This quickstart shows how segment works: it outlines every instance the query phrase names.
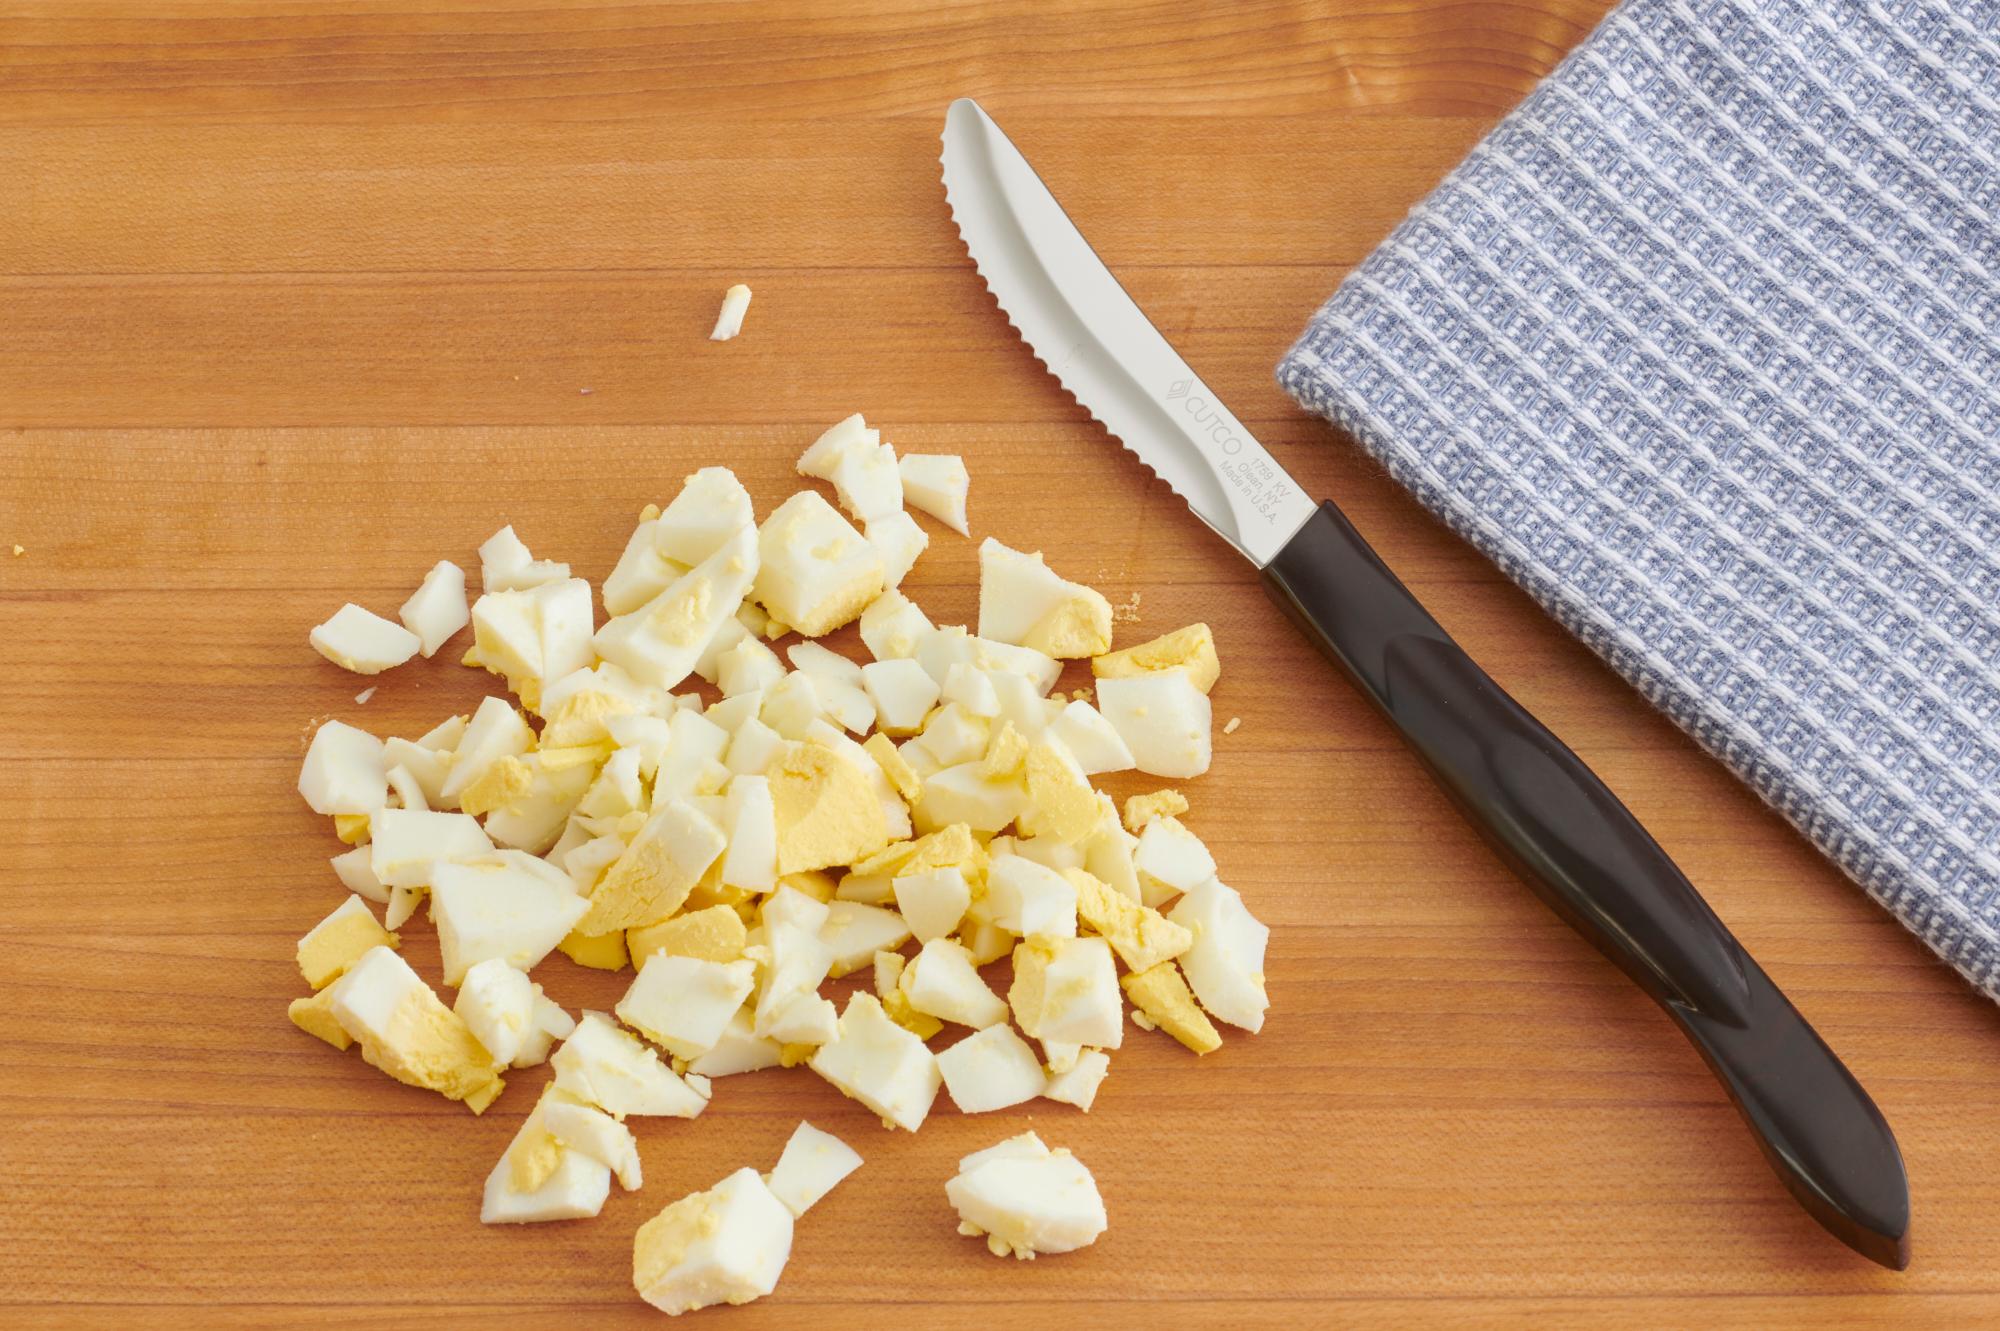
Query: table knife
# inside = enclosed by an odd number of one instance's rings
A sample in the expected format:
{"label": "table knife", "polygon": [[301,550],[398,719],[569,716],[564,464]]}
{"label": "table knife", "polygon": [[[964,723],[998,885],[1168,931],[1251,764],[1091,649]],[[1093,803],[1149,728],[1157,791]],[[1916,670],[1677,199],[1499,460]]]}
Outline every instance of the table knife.
{"label": "table knife", "polygon": [[1865,1090],[1727,929],[1635,817],[1580,759],[1477,666],[1401,583],[1330,500],[1316,505],[1162,337],[1093,250],[1029,163],[976,101],[961,98],[949,107],[943,137],[943,179],[950,211],[979,273],[1025,342],[1066,390],[1252,564],[1297,625],[1387,719],[1482,836],[1561,918],[1598,948],[1662,1007],[1714,1071],[1785,1187],[1821,1225],[1859,1253],[1893,1269],[1909,1264],[1909,1198],[1904,1166],[1892,1132]]}

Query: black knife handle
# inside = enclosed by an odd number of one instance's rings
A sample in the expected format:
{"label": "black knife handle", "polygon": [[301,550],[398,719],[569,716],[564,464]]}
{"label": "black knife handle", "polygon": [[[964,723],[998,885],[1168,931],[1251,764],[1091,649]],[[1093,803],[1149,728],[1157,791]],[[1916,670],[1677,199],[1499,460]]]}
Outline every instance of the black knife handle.
{"label": "black knife handle", "polygon": [[1557,914],[1616,963],[1673,1017],[1719,1078],[1787,1188],[1830,1232],[1875,1261],[1900,1270],[1908,1264],[1908,1182],[1893,1134],[1866,1092],[1709,908],[1675,864],[1587,765],[1495,683],[1438,625],[1330,502],[1322,505],[1264,571],[1267,583],[1300,626],[1384,713],[1474,826]]}

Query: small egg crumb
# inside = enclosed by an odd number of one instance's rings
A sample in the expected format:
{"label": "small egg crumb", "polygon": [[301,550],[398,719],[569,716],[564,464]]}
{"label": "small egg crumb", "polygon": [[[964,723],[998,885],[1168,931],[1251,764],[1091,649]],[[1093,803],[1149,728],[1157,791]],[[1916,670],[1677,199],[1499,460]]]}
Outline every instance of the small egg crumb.
{"label": "small egg crumb", "polygon": [[1241,718],[1232,716],[1225,724],[1222,728],[1222,733],[1226,735],[1232,734],[1238,729],[1241,724]]}

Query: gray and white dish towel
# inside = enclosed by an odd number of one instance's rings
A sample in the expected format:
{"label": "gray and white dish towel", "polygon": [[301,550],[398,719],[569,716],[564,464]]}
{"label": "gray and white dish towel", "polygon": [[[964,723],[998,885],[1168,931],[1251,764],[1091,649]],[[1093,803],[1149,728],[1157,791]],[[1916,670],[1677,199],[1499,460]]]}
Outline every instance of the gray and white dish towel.
{"label": "gray and white dish towel", "polygon": [[2000,0],[1627,0],[1339,287],[1280,366],[1279,380],[1301,403],[1343,425],[1396,477],[1749,784],[1973,984],[2000,999]]}

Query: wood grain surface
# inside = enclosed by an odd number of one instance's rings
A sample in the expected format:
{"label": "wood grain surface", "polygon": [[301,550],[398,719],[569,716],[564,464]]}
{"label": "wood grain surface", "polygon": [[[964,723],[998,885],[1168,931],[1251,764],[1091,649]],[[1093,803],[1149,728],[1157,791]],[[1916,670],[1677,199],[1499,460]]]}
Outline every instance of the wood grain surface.
{"label": "wood grain surface", "polygon": [[[745,1163],[766,1165],[801,1116],[853,1140],[869,1163],[803,1223],[780,1291],[704,1326],[1988,1326],[2000,1320],[2000,1017],[1749,794],[1327,428],[1278,393],[1270,370],[1317,300],[1599,16],[1603,0],[1191,4],[314,2],[0,2],[0,1088],[0,1322],[29,1327],[656,1323],[629,1289],[631,1232],[668,1201]],[[825,423],[859,408],[902,447],[963,452],[973,469],[973,523],[1142,608],[1128,635],[1209,619],[1226,662],[1216,715],[1243,719],[1190,795],[1225,876],[1272,925],[1269,1026],[1198,1063],[1162,1037],[1128,1039],[1094,1112],[937,1113],[919,1136],[891,1135],[808,1073],[730,1079],[701,1120],[639,1124],[647,1183],[590,1222],[499,1230],[477,1224],[478,1186],[547,1074],[524,1074],[482,1119],[336,1055],[286,1024],[294,939],[338,901],[331,836],[292,789],[307,727],[327,715],[406,735],[477,699],[486,677],[436,660],[385,675],[373,700],[307,649],[306,630],[347,598],[390,612],[436,558],[461,561],[503,521],[595,581],[608,571],[638,509],[706,462],[735,466],[765,509],[795,485],[789,463]],[[1311,490],[1334,497],[1471,652],[1602,772],[1869,1087],[1901,1136],[1915,1196],[1914,1269],[1880,1271],[1826,1238],[1777,1186],[1715,1084],[1652,1006],[1496,865],[1392,739],[1289,629],[1242,564],[1090,423],[1022,350],[957,248],[935,175],[942,107],[961,93],[985,99],[1166,333]],[[1095,1168],[1112,1227],[1088,1252],[1016,1265],[956,1236],[941,1187],[958,1154],[1030,1125]],[[973,544],[941,532],[910,585],[942,622],[973,611]],[[624,983],[553,958],[537,974],[567,1005],[607,1005]],[[745,335],[724,346],[703,340],[724,286],[756,288]],[[435,979],[435,941],[413,924],[411,955]]]}

